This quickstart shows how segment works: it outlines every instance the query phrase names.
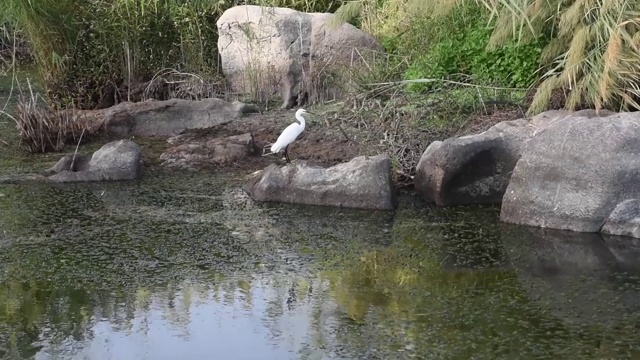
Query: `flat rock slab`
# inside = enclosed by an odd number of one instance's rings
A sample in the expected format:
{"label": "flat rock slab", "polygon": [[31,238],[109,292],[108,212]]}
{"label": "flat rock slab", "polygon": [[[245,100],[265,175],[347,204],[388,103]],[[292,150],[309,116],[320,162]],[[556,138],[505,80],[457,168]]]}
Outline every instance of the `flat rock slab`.
{"label": "flat rock slab", "polygon": [[151,136],[168,137],[177,135],[188,129],[205,129],[228,123],[239,118],[244,114],[260,112],[257,106],[240,102],[228,102],[214,97],[201,100],[170,99],[162,101],[150,100],[139,102],[124,102],[106,109],[73,111],[65,110],[75,121],[83,121],[93,134],[102,131],[112,139],[121,139],[133,136],[140,136],[147,137]]}
{"label": "flat rock slab", "polygon": [[327,168],[311,165],[304,161],[298,162],[281,167],[271,165],[265,169],[255,178],[248,183],[246,189],[254,201],[264,201],[297,203],[302,204],[370,209],[393,210],[397,204],[391,173],[391,163],[387,155],[378,155],[372,157],[362,156],[354,158],[349,162],[340,164]]}
{"label": "flat rock slab", "polygon": [[[183,144],[179,144],[165,151],[160,157],[163,166],[169,168],[190,170],[205,166],[228,164],[240,160],[249,156],[255,152],[253,135],[248,133],[221,138],[192,140]],[[178,139],[172,138],[168,142],[173,143],[179,141]]]}

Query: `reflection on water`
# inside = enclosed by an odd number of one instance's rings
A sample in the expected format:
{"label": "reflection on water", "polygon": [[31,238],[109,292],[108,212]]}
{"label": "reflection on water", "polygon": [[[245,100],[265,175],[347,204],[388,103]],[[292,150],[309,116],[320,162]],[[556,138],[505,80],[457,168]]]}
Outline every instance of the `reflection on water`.
{"label": "reflection on water", "polygon": [[511,227],[499,223],[497,208],[429,209],[407,196],[396,213],[252,203],[241,191],[211,177],[189,174],[179,178],[158,175],[140,182],[63,186],[0,186],[0,354],[5,358],[154,359],[372,359],[621,358],[640,356],[638,259],[640,243],[629,239]]}

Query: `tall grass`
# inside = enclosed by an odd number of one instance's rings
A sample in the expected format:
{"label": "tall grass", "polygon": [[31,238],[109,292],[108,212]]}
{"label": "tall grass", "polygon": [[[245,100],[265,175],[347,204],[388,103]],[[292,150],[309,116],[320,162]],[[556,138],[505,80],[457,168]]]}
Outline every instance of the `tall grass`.
{"label": "tall grass", "polygon": [[[110,86],[126,87],[133,83],[148,80],[161,69],[174,68],[178,71],[212,76],[219,75],[215,20],[225,9],[241,3],[289,7],[304,11],[337,11],[339,18],[357,23],[362,29],[373,34],[394,54],[411,57],[404,80],[435,75],[445,77],[457,72],[472,77],[474,82],[500,82],[471,72],[498,73],[500,78],[511,77],[512,69],[483,68],[484,64],[453,64],[445,55],[458,50],[492,55],[480,62],[498,64],[513,58],[515,54],[528,51],[526,58],[535,58],[536,64],[526,63],[516,83],[536,85],[536,92],[528,112],[536,113],[548,108],[552,94],[562,90],[566,95],[566,108],[587,107],[625,109],[640,107],[640,2],[631,0],[468,0],[229,0],[4,0],[0,22],[10,24],[21,30],[27,38],[46,87],[55,103],[61,106],[73,105],[83,108],[95,106]],[[459,26],[461,21],[466,23],[470,4],[484,10],[471,27]],[[476,36],[475,43],[487,45],[483,50],[472,46],[461,50],[455,36],[466,37]],[[416,56],[420,52],[425,53],[438,44],[443,50],[433,56]],[[437,38],[442,35],[450,36],[450,46]],[[534,65],[540,68],[539,72],[529,69]],[[455,57],[470,55],[457,53]]]}
{"label": "tall grass", "polygon": [[[23,30],[31,46],[35,60],[52,104],[58,107],[94,108],[112,97],[127,98],[124,94],[113,93],[115,89],[130,89],[133,85],[151,80],[154,75],[167,68],[212,79],[219,75],[218,62],[216,21],[223,11],[245,1],[241,0],[224,1],[214,0],[3,0],[3,13],[0,20]],[[254,0],[247,3],[293,7],[305,11],[333,11],[341,2],[333,0]]]}
{"label": "tall grass", "polygon": [[[484,0],[499,16],[498,20],[503,26],[500,31],[493,32],[492,45],[499,45],[510,36],[518,36],[525,42],[534,34],[541,32],[551,32],[552,40],[541,55],[541,59],[546,71],[538,88],[530,109],[530,113],[536,113],[546,109],[554,90],[562,89],[567,92],[567,107],[592,106],[597,109],[606,108],[616,110],[639,109],[640,89],[640,2],[633,0],[583,0],[565,1],[557,0],[541,1],[529,0],[517,2],[502,0],[491,2]],[[508,32],[512,28],[517,32]]]}

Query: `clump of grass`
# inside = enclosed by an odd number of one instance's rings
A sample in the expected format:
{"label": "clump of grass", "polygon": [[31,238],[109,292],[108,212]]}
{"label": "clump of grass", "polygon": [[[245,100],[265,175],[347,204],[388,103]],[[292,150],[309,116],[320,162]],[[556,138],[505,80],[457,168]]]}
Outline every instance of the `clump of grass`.
{"label": "clump of grass", "polygon": [[30,152],[37,153],[55,152],[60,151],[70,142],[78,142],[93,134],[85,133],[88,128],[85,122],[75,118],[71,112],[64,112],[53,110],[41,96],[34,93],[29,82],[29,95],[19,94],[16,106],[15,117],[4,113],[14,120],[19,134],[20,144],[26,147]]}

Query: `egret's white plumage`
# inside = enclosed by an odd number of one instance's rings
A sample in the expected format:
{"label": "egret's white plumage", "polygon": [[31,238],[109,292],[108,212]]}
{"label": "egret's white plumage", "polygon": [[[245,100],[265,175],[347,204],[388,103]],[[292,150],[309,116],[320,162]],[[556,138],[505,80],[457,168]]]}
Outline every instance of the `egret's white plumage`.
{"label": "egret's white plumage", "polygon": [[294,141],[304,131],[305,127],[305,119],[301,116],[307,111],[303,109],[299,109],[295,114],[295,117],[298,121],[291,124],[282,132],[275,143],[271,147],[271,152],[275,153],[279,152]]}
{"label": "egret's white plumage", "polygon": [[287,147],[296,140],[299,135],[304,131],[305,127],[305,120],[302,115],[308,112],[304,109],[299,109],[295,114],[296,121],[285,128],[278,138],[276,142],[271,146],[271,153],[277,153],[283,150],[288,161]]}

